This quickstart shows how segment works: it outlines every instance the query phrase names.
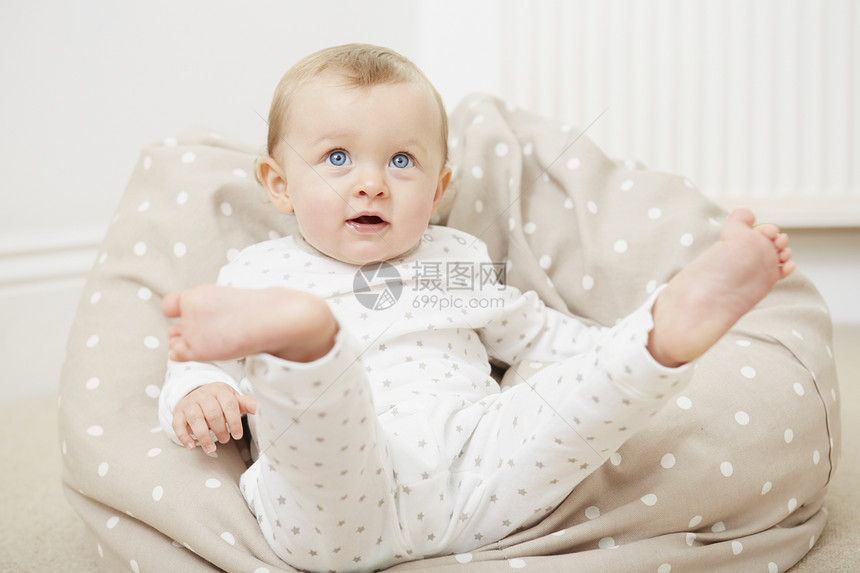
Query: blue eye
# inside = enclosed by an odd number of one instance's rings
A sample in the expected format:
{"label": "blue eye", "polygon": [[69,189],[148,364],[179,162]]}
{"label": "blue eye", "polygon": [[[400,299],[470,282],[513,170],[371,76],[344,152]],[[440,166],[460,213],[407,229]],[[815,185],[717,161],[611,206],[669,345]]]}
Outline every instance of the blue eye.
{"label": "blue eye", "polygon": [[350,164],[349,156],[345,152],[340,150],[336,150],[331,152],[326,158],[326,163],[333,166],[344,166]]}
{"label": "blue eye", "polygon": [[392,157],[389,166],[401,169],[411,167],[415,164],[414,163],[411,157],[410,157],[404,153],[399,153]]}

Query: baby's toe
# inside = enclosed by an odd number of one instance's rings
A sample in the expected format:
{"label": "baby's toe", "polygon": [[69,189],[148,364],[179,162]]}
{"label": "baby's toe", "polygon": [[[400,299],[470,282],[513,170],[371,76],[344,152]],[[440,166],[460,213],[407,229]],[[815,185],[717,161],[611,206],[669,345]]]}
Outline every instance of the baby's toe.
{"label": "baby's toe", "polygon": [[779,240],[780,234],[779,227],[774,224],[770,223],[764,223],[755,226],[755,230],[761,233],[771,240],[775,241]]}
{"label": "baby's toe", "polygon": [[181,293],[177,291],[178,292],[171,292],[164,297],[161,304],[162,312],[167,318],[178,318],[181,314],[181,304],[180,306]]}
{"label": "baby's toe", "polygon": [[180,337],[172,337],[169,342],[169,358],[174,361],[181,362],[193,360],[190,347],[184,339]]}

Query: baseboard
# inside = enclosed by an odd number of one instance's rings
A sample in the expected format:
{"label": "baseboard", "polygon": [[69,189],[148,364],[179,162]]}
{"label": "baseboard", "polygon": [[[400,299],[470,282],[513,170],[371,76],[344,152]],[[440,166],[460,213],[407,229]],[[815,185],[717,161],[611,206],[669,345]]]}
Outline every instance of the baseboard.
{"label": "baseboard", "polygon": [[776,223],[784,229],[792,230],[839,229],[860,229],[860,196],[844,196],[728,197],[718,197],[713,200],[729,212],[736,207],[747,207],[755,213],[759,221]]}
{"label": "baseboard", "polygon": [[18,286],[85,277],[95,261],[96,254],[105,232],[103,225],[95,227],[73,227],[61,229],[0,234],[0,289]]}
{"label": "baseboard", "polygon": [[69,329],[88,274],[94,263],[105,229],[76,227],[44,232],[10,233],[0,235],[0,361],[9,368],[4,374],[4,392],[0,400],[1,405],[46,395],[56,392]]}

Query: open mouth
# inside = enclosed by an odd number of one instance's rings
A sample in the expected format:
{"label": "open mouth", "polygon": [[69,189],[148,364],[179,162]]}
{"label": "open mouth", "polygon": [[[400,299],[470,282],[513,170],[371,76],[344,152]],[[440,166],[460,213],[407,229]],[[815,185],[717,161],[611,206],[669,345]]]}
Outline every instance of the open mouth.
{"label": "open mouth", "polygon": [[388,225],[386,221],[377,215],[365,214],[347,220],[347,225],[356,231],[370,233],[378,232]]}
{"label": "open mouth", "polygon": [[364,215],[352,219],[349,221],[359,224],[368,224],[372,225],[376,224],[385,223],[385,222],[381,217],[374,215]]}

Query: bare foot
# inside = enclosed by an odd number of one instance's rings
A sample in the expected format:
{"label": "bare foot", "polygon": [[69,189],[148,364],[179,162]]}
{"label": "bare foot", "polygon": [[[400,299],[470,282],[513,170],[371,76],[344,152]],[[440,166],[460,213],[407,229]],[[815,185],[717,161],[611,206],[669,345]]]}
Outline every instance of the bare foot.
{"label": "bare foot", "polygon": [[656,360],[666,366],[674,367],[697,358],[712,346],[745,314],[767,295],[778,281],[792,273],[795,267],[788,244],[788,236],[771,224],[753,226],[756,217],[747,209],[738,209],[731,213],[721,234],[720,240],[671,279],[664,291],[660,293],[653,309],[654,327],[649,338],[648,349]]}
{"label": "bare foot", "polygon": [[176,361],[208,361],[233,359],[260,353],[268,353],[284,359],[307,363],[322,357],[333,347],[338,325],[326,303],[316,296],[307,293],[280,288],[258,289],[241,289],[213,286],[206,286],[167,294],[162,303],[162,311],[166,317],[180,320],[168,330],[170,358]]}

